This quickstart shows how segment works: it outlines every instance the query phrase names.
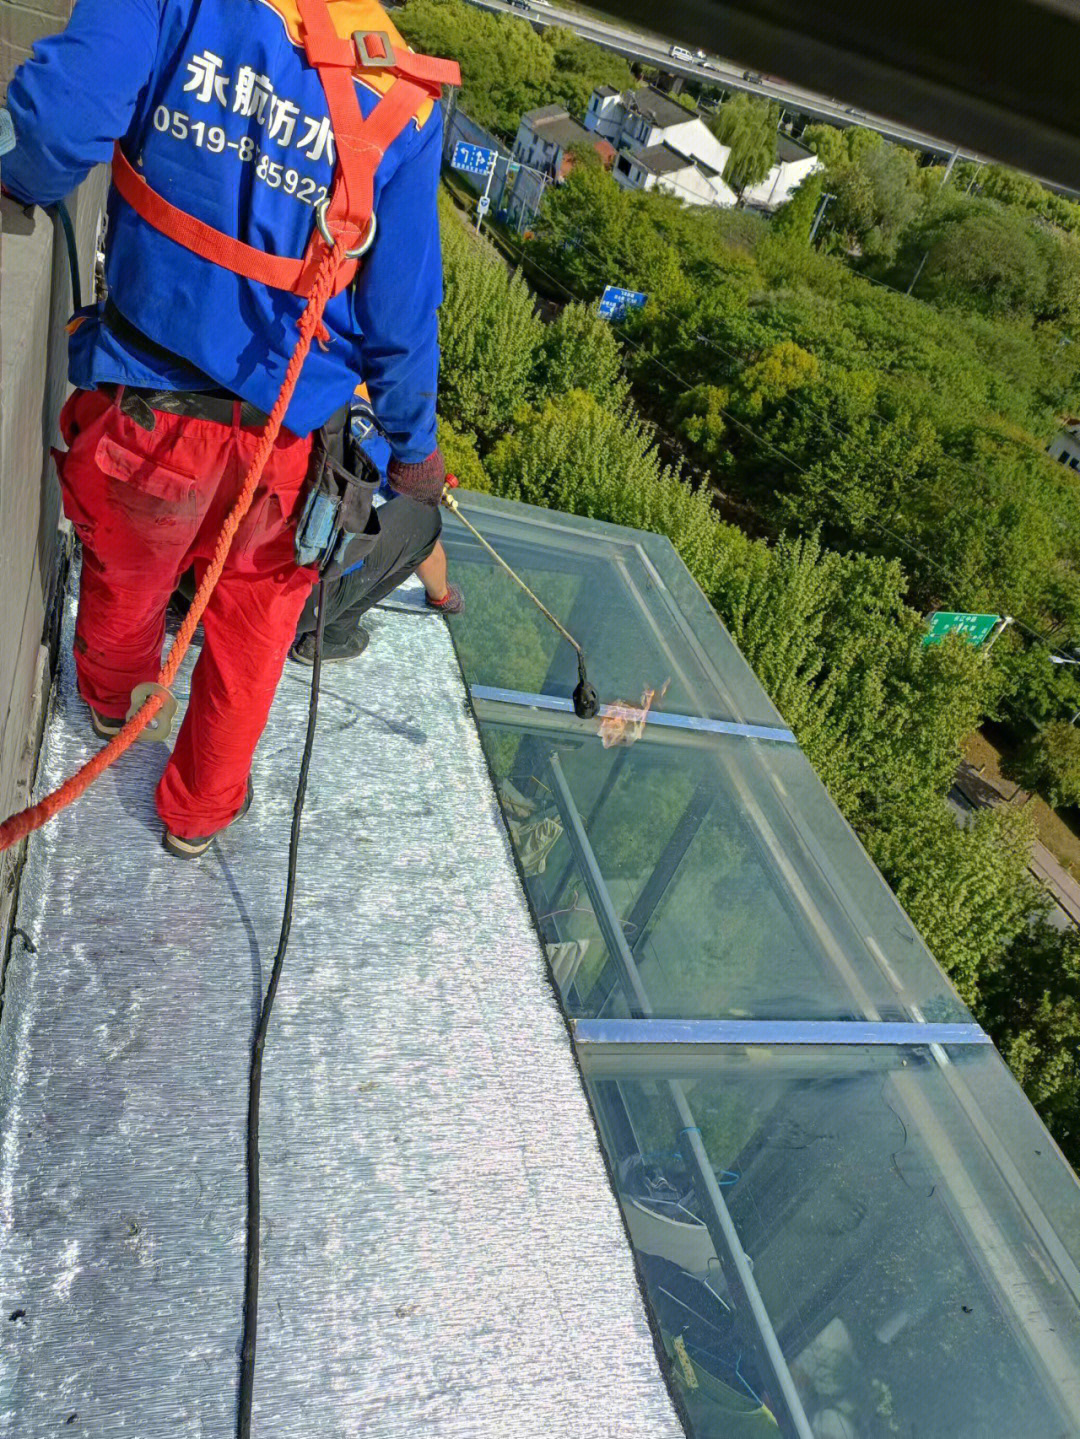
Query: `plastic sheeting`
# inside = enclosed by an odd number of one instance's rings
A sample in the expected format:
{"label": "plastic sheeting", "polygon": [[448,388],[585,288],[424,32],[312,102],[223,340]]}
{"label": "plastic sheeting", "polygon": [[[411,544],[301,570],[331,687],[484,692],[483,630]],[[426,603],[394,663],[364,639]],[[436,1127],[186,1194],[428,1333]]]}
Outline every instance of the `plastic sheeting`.
{"label": "plastic sheeting", "polygon": [[[263,1259],[254,1434],[273,1439],[354,1436],[661,1439],[683,1434],[660,1376],[616,1203],[609,1189],[583,1091],[522,897],[445,626],[436,619],[381,612],[368,617],[374,640],[363,660],[327,669],[306,811],[293,935],[267,1047],[262,1106]],[[255,807],[198,865],[174,861],[161,850],[151,794],[165,754],[159,745],[139,745],[30,845],[0,1027],[0,1435],[30,1439],[82,1434],[101,1439],[231,1439],[235,1420],[244,1251],[244,1131],[249,1038],[278,935],[290,818],[307,708],[309,673],[289,665],[255,764]],[[42,757],[40,788],[50,788],[90,753],[95,741],[73,685],[69,612],[62,667]]]}

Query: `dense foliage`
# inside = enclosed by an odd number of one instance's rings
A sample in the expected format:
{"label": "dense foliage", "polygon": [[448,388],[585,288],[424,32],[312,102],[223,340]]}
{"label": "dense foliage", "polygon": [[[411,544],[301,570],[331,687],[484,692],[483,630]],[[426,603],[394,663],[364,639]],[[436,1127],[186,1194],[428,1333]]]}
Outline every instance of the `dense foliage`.
{"label": "dense foliage", "polygon": [[523,113],[548,104],[561,103],[573,114],[583,114],[592,90],[602,83],[625,89],[634,82],[627,63],[619,56],[582,40],[571,29],[549,25],[539,34],[517,17],[478,9],[459,0],[412,0],[394,16],[408,42],[428,54],[452,57],[460,62],[463,83],[458,102],[471,118],[483,126],[513,136]]}
{"label": "dense foliage", "polygon": [[1026,788],[1044,795],[1053,806],[1080,806],[1080,729],[1065,719],[1056,719],[1035,733],[1017,752],[1007,772]]}
{"label": "dense foliage", "polygon": [[[819,534],[829,548],[900,559],[908,579],[907,598],[918,607],[1006,611],[1039,628],[1072,633],[1080,623],[1080,482],[1075,472],[1048,459],[1045,448],[1060,419],[1080,398],[1080,354],[1055,319],[915,304],[806,245],[822,181],[817,175],[774,221],[731,238],[727,217],[682,207],[671,198],[619,190],[599,168],[581,168],[550,196],[533,252],[539,265],[583,299],[597,295],[613,274],[650,295],[649,305],[626,322],[627,366],[639,402],[726,491],[751,505],[768,530]],[[1013,708],[1019,716],[1045,706],[1039,689],[1061,690],[1060,678],[1044,659],[1033,691],[1031,670]],[[859,146],[850,131],[838,168],[851,169],[858,157],[898,151],[877,143]],[[1004,657],[1020,643],[1010,637],[1000,645]],[[894,233],[879,211],[879,234]],[[940,177],[919,182],[933,195]]]}

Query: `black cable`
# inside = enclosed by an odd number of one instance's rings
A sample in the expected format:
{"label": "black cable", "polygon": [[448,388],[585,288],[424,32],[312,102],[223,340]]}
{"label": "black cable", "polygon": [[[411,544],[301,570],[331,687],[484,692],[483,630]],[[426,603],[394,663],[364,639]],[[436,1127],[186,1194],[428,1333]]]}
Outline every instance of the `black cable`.
{"label": "black cable", "polygon": [[58,219],[64,234],[71,282],[73,311],[78,311],[82,306],[81,283],[79,273],[77,250],[73,227],[70,215],[64,202],[59,200],[54,206],[49,207],[49,212]]}
{"label": "black cable", "polygon": [[239,1398],[237,1416],[237,1439],[249,1439],[250,1434],[256,1352],[260,1247],[259,1117],[263,1052],[267,1031],[290,934],[302,814],[316,728],[325,615],[324,584],[320,581],[307,731],[294,804],[282,925],[268,987],[262,1005],[252,1047],[247,1128],[247,1215],[245,1293]]}

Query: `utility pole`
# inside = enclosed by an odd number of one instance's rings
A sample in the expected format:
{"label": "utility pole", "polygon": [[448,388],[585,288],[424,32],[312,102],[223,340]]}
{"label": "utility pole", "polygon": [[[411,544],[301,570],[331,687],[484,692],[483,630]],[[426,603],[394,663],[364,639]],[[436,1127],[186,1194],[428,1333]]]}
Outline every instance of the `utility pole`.
{"label": "utility pole", "polygon": [[1005,615],[998,623],[985,643],[983,647],[984,652],[990,649],[997,639],[1009,625],[1013,623],[1013,617],[1009,615]]}
{"label": "utility pole", "polygon": [[[957,145],[949,159],[941,184],[943,189],[948,183],[959,154],[959,148]],[[929,256],[928,249],[924,254],[910,283],[905,293],[910,296],[917,281]]]}
{"label": "utility pole", "polygon": [[492,180],[497,166],[498,150],[492,152],[492,161],[487,172],[487,178],[484,191],[477,205],[476,233],[480,234],[482,221],[490,206],[490,192]]}
{"label": "utility pole", "polygon": [[809,240],[809,244],[812,248],[818,228],[823,217],[828,203],[836,198],[834,194],[823,192],[821,196],[816,214],[812,224]]}
{"label": "utility pole", "polygon": [[966,197],[976,185],[979,176],[984,166],[984,162],[979,162],[974,173],[969,181],[964,193]]}
{"label": "utility pole", "polygon": [[922,257],[915,273],[905,292],[907,296],[911,295],[915,284],[917,281],[928,258],[929,251],[925,251]]}

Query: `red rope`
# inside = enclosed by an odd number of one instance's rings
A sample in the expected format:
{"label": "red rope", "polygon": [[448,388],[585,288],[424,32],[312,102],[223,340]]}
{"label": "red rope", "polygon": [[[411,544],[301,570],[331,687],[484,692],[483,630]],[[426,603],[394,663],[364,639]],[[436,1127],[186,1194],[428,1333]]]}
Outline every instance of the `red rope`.
{"label": "red rope", "polygon": [[[289,362],[280,391],[257,446],[242,489],[223,526],[209,566],[158,675],[157,683],[166,689],[172,685],[212,593],[222,573],[237,530],[251,506],[257,487],[273,449],[313,339],[327,334],[320,323],[339,269],[345,260],[344,241],[338,240],[321,262],[303,314],[298,321],[299,338]],[[17,813],[0,824],[0,853],[11,847],[80,797],[134,742],[163,706],[165,696],[159,692],[152,695],[109,743],[59,787],[36,804]]]}

